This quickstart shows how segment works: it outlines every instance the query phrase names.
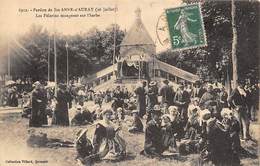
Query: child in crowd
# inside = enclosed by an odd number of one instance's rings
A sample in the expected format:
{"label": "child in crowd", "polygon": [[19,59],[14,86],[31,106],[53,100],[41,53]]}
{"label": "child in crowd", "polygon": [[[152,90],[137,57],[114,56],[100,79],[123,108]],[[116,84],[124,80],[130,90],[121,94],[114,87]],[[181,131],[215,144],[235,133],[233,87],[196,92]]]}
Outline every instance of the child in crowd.
{"label": "child in crowd", "polygon": [[194,108],[195,110],[196,108],[198,115],[200,111],[199,102],[200,99],[196,97],[197,98],[193,98],[191,104],[189,104],[188,109],[188,116],[187,114],[188,118],[188,119],[192,116]]}
{"label": "child in crowd", "polygon": [[118,107],[115,113],[115,119],[120,121],[124,120],[125,117],[124,112],[122,107]]}
{"label": "child in crowd", "polygon": [[190,111],[189,114],[191,115],[189,115],[187,123],[185,129],[184,129],[186,133],[185,135],[185,139],[189,139],[193,140],[199,137],[200,131],[199,116],[198,112],[198,108],[194,107],[193,108],[192,110],[188,110]]}
{"label": "child in crowd", "polygon": [[93,114],[93,119],[96,120],[102,120],[103,119],[102,116],[102,108],[101,107],[97,105],[97,107],[96,105],[93,109],[92,116]]}
{"label": "child in crowd", "polygon": [[30,118],[31,112],[31,99],[30,95],[26,92],[24,92],[22,100],[23,104],[22,103],[23,108],[22,115],[20,115],[24,118]]}
{"label": "child in crowd", "polygon": [[165,150],[169,150],[169,152],[176,152],[176,146],[177,148],[176,141],[174,135],[173,127],[171,121],[169,114],[165,114],[161,117],[162,121],[162,125],[161,123],[162,129],[162,134],[163,148],[164,146]]}
{"label": "child in crowd", "polygon": [[85,107],[82,107],[79,105],[78,104],[75,116],[72,118],[71,123],[71,124],[75,126],[80,125],[92,124],[94,121],[92,115],[89,110]]}
{"label": "child in crowd", "polygon": [[180,117],[180,114],[177,107],[175,106],[170,106],[169,109],[169,114],[170,112],[169,116],[171,121],[174,134],[176,138],[176,140],[180,140],[183,137],[184,133],[183,124]]}
{"label": "child in crowd", "polygon": [[133,120],[131,125],[128,130],[130,133],[134,133],[143,132],[143,125],[141,120],[139,116],[138,117],[138,112],[137,110],[133,110],[132,112]]}
{"label": "child in crowd", "polygon": [[233,154],[232,158],[234,161],[232,162],[237,162],[238,166],[240,163],[239,155],[241,146],[240,141],[239,135],[240,131],[240,125],[237,119],[234,117],[233,112],[233,111],[228,108],[223,108],[221,112],[221,115],[223,119],[222,122],[225,127],[225,128],[229,133],[231,141],[231,143]]}
{"label": "child in crowd", "polygon": [[169,114],[169,109],[168,111],[169,106],[167,102],[164,102],[162,109],[161,109],[163,114]]}

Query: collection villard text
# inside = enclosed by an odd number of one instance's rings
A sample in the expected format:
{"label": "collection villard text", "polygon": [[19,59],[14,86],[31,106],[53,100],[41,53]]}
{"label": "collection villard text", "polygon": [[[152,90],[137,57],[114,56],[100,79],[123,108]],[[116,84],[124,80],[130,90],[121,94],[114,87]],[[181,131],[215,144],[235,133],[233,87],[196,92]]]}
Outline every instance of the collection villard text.
{"label": "collection villard text", "polygon": [[12,164],[41,164],[48,163],[48,160],[6,160],[5,163]]}

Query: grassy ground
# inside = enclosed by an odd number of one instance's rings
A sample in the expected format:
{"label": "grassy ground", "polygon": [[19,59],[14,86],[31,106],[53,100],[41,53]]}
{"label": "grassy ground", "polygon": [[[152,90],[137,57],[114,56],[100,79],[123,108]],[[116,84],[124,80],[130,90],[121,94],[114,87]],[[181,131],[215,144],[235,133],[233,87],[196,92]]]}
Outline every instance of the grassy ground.
{"label": "grassy ground", "polygon": [[[0,140],[1,144],[0,153],[0,166],[20,166],[18,165],[26,166],[30,166],[34,165],[41,166],[72,166],[76,165],[76,161],[74,160],[76,156],[76,152],[74,148],[30,148],[26,146],[27,133],[28,127],[28,119],[21,119],[19,113],[14,113],[10,114],[0,114]],[[144,138],[144,134],[133,135],[127,132],[126,126],[123,126],[123,129],[120,134],[127,142],[127,156],[126,160],[118,162],[104,162],[95,163],[95,165],[100,166],[134,165],[135,166],[165,166],[172,165],[181,166],[190,165],[194,166],[198,165],[198,156],[197,154],[185,156],[177,156],[172,158],[160,159],[152,159],[139,155],[139,153],[143,147]],[[53,138],[58,138],[70,141],[74,141],[76,132],[80,130],[80,128],[88,128],[88,135],[91,140],[94,130],[94,126],[72,127],[55,127],[47,127],[37,128],[36,131],[41,131],[48,134],[48,137]],[[241,161],[243,165],[248,166],[255,166],[259,165],[258,159],[247,158],[243,158]],[[257,145],[250,141],[246,143],[243,143],[243,148],[244,147],[251,152],[256,154],[257,150]],[[9,164],[5,162],[8,160],[33,160],[34,164]],[[39,164],[35,164],[35,160],[47,160],[49,163]],[[251,127],[255,128],[256,131],[256,127]]]}

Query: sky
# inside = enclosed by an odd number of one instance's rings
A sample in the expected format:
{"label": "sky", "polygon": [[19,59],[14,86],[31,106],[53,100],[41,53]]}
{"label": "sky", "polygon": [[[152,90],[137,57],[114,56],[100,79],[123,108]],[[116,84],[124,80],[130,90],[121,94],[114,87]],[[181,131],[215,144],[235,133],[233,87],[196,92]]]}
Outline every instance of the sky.
{"label": "sky", "polygon": [[[37,24],[41,25],[49,31],[53,32],[55,26],[57,31],[66,35],[72,35],[81,32],[85,32],[94,26],[102,30],[112,23],[117,23],[124,30],[129,30],[135,19],[135,11],[138,7],[142,10],[141,16],[143,23],[154,41],[156,41],[156,24],[159,16],[163,13],[164,9],[169,8],[176,7],[181,5],[181,0],[47,0],[1,0],[0,13],[0,43],[5,42],[8,38],[17,36],[23,34],[28,31],[30,26],[33,24]],[[19,12],[19,10],[29,9],[38,9],[40,10],[46,8],[94,8],[93,11],[97,8],[113,8],[117,5],[117,12],[109,11],[111,12],[97,12],[101,17],[67,18],[36,18],[35,16],[36,12]],[[160,44],[156,42],[157,48],[157,52],[163,49]],[[70,13],[62,12],[62,14],[68,14]],[[41,11],[36,13],[41,14]],[[69,12],[75,14],[76,12]],[[93,14],[96,12],[90,12]]]}

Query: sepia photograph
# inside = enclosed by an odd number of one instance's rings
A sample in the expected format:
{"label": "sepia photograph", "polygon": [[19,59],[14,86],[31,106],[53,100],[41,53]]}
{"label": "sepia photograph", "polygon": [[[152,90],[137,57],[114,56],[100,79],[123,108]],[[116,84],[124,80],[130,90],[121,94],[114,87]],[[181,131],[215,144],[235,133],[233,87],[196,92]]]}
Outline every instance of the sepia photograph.
{"label": "sepia photograph", "polygon": [[260,84],[259,78],[260,0],[48,0],[1,0],[0,7],[0,166],[206,166],[259,166],[259,155],[260,149],[258,143],[260,136],[259,92]]}

